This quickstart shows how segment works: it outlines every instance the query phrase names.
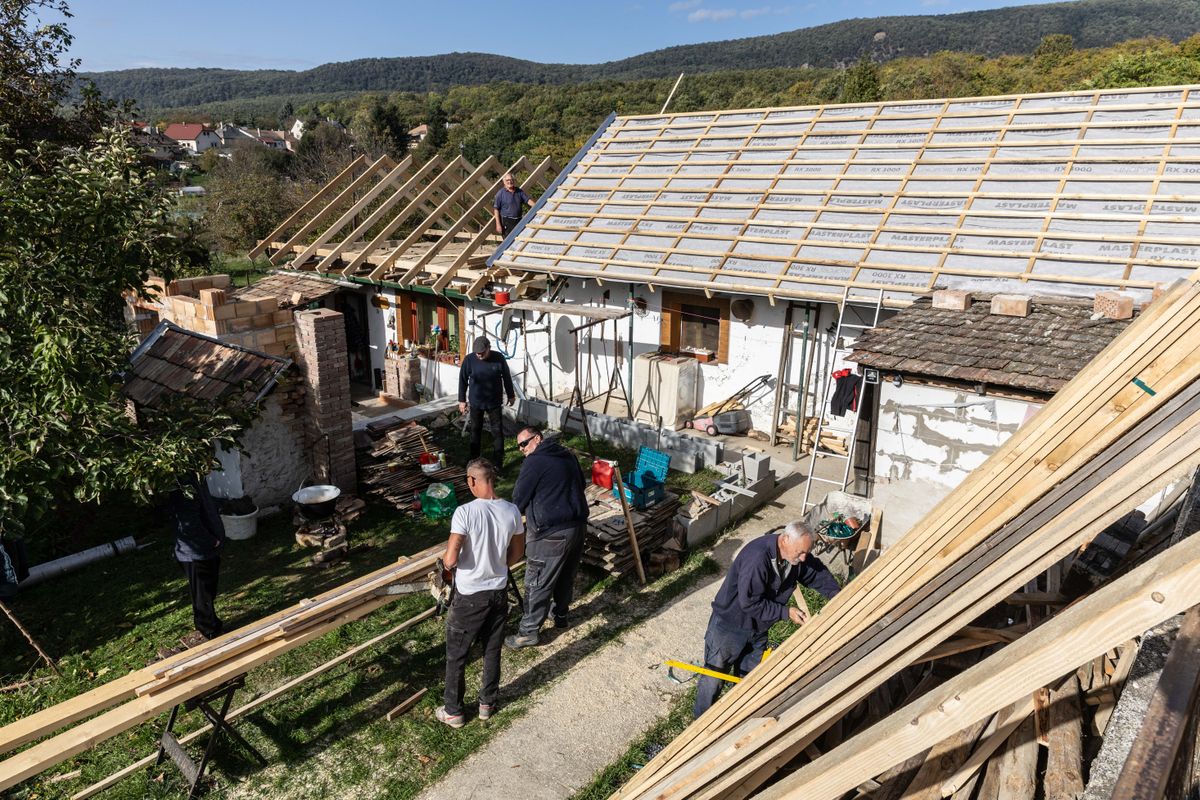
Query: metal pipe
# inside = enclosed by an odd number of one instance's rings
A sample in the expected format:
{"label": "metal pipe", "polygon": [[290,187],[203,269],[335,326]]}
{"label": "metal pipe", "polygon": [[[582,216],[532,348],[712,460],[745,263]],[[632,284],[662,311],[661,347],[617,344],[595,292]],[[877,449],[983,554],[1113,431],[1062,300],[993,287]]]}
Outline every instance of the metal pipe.
{"label": "metal pipe", "polygon": [[[793,447],[793,461],[798,461],[805,420],[805,405],[807,386],[806,360],[810,326],[810,308],[806,306],[805,311],[805,321],[803,325],[802,349],[801,354],[800,369],[798,375],[797,411],[796,432]],[[814,459],[816,444],[814,444]],[[790,331],[788,335],[792,335]]]}
{"label": "metal pipe", "polygon": [[135,550],[137,545],[133,537],[125,537],[121,539],[31,567],[27,578],[18,585],[22,588],[31,586],[42,581],[68,573],[91,563]]}
{"label": "metal pipe", "polygon": [[[634,332],[634,316],[632,312],[629,316],[629,337],[626,355],[627,380],[626,389],[627,418],[631,420],[635,417],[632,403],[634,392],[633,384]],[[636,307],[636,303],[633,284],[629,284],[629,302],[631,312]]]}

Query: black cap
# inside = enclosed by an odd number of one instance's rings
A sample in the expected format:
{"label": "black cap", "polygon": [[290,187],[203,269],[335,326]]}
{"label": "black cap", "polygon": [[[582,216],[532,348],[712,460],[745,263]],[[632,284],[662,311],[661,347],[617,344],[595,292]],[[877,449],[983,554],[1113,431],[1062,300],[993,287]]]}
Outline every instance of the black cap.
{"label": "black cap", "polygon": [[479,336],[475,338],[473,345],[473,352],[479,354],[490,350],[490,340],[485,336]]}

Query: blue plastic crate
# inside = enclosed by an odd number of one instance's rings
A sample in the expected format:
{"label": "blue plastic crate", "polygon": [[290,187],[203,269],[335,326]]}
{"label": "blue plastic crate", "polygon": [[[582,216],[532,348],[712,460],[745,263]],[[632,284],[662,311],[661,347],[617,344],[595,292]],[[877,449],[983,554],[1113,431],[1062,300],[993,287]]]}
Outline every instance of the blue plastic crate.
{"label": "blue plastic crate", "polygon": [[[644,446],[639,449],[638,457],[634,471],[623,474],[626,500],[632,507],[640,509],[660,501],[665,498],[665,482],[669,467],[670,455]],[[615,486],[612,493],[618,494]]]}

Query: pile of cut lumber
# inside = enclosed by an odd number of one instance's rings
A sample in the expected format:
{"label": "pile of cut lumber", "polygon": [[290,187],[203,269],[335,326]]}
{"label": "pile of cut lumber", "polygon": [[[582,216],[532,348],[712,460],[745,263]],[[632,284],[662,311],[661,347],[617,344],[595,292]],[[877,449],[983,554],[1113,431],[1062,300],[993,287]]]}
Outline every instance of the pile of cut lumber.
{"label": "pile of cut lumber", "polygon": [[[827,451],[846,456],[847,450],[845,437],[840,436],[827,430],[821,430],[821,449]],[[800,453],[811,452],[818,425],[818,419],[814,417],[809,417],[805,419],[804,429],[800,445]],[[796,416],[789,414],[784,423],[778,427],[777,434],[784,441],[794,441],[796,434]]]}
{"label": "pile of cut lumber", "polygon": [[0,792],[165,711],[345,624],[369,614],[396,597],[379,594],[387,586],[424,581],[444,547],[437,545],[256,622],[140,670],[134,671],[78,696],[0,728],[0,754],[45,737],[50,737],[0,762]]}
{"label": "pile of cut lumber", "polygon": [[1036,617],[1037,627],[805,765],[805,750],[898,673],[917,663],[998,604],[1013,600],[1054,610],[1066,602],[1060,587],[1037,592],[1027,587],[1135,508],[1200,465],[1200,287],[1190,279],[1171,287],[979,468],[746,678],[633,777],[614,797],[731,798],[837,799],[976,725],[985,731],[995,716],[1047,686],[1057,691],[1077,668],[1125,643],[1161,621],[1200,603],[1200,536],[1182,540],[1049,617]]}
{"label": "pile of cut lumber", "polygon": [[439,482],[451,484],[455,489],[457,500],[462,503],[472,499],[467,486],[465,469],[452,465],[433,474],[423,473],[417,458],[429,448],[430,434],[426,428],[414,422],[396,422],[373,431],[368,428],[369,444],[358,451],[359,480],[368,494],[386,501],[406,512],[419,511],[419,506],[414,506],[414,499],[431,484]]}
{"label": "pile of cut lumber", "polygon": [[[619,576],[634,569],[634,558],[625,518],[619,501],[610,490],[590,484],[586,492],[591,506],[582,562]],[[673,519],[680,506],[678,496],[667,490],[664,499],[640,511],[631,509],[630,514],[635,529],[639,552],[644,563],[648,563],[653,553],[663,548],[673,536]]]}

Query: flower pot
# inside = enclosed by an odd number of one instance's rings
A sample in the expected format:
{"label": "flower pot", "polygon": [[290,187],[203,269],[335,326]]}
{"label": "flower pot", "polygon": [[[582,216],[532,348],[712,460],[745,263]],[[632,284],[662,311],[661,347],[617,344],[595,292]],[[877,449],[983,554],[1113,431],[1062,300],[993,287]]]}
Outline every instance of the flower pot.
{"label": "flower pot", "polygon": [[256,507],[252,512],[240,515],[220,514],[227,538],[233,540],[244,540],[252,538],[257,533],[257,516],[258,510]]}

